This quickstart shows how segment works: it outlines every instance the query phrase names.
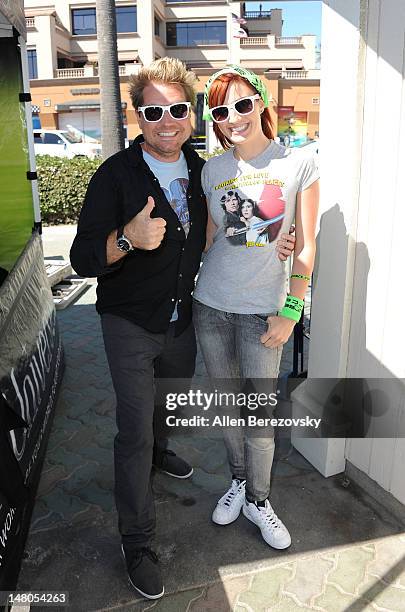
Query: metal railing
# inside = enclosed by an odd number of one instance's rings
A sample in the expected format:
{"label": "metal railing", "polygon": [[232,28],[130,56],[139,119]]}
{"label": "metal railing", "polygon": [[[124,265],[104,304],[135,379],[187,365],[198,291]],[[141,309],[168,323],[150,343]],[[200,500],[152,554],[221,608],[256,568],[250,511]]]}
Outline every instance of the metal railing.
{"label": "metal railing", "polygon": [[270,19],[271,17],[271,10],[267,10],[269,11],[248,11],[243,14],[244,19]]}
{"label": "metal railing", "polygon": [[302,43],[302,37],[275,37],[275,44],[278,45],[301,45]]}
{"label": "metal railing", "polygon": [[248,37],[246,38],[241,38],[240,40],[241,46],[268,46],[268,41],[267,37]]}
{"label": "metal railing", "polygon": [[26,27],[29,28],[34,28],[35,26],[35,17],[26,17]]}

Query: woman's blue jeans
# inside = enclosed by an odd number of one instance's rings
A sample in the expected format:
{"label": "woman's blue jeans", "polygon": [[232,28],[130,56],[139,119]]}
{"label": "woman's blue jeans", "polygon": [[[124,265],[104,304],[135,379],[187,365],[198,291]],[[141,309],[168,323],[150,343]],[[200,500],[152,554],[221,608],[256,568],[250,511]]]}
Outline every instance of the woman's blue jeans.
{"label": "woman's blue jeans", "polygon": [[[275,392],[280,363],[282,348],[268,349],[261,344],[260,337],[267,329],[266,319],[268,315],[277,313],[249,314],[239,314],[226,312],[211,308],[194,299],[193,310],[193,319],[198,339],[209,376],[216,389],[230,393],[240,393],[247,383],[257,393]],[[268,497],[270,490],[270,481],[274,452],[274,429],[270,426],[253,428],[247,427],[224,427],[223,432],[231,473],[237,478],[246,479],[246,495],[249,501],[262,501]],[[266,406],[261,412],[267,417],[272,417],[272,407]],[[232,407],[233,417],[239,417],[240,408]]]}

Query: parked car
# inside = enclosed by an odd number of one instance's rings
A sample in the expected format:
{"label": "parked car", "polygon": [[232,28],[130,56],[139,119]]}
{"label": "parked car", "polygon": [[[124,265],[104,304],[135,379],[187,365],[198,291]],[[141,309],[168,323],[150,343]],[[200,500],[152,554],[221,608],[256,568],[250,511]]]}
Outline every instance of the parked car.
{"label": "parked car", "polygon": [[40,130],[34,130],[34,146],[35,154],[42,155],[48,154],[52,156],[72,158],[78,156],[85,156],[93,159],[101,156],[101,144],[95,143],[80,142],[78,138],[70,132],[62,130],[50,130],[42,129]]}

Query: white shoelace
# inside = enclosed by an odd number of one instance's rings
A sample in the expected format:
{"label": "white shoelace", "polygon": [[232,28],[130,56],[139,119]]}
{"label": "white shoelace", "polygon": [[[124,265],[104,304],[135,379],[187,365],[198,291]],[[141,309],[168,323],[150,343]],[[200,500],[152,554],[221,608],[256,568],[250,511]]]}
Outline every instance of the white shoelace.
{"label": "white shoelace", "polygon": [[232,484],[230,489],[220,501],[222,501],[224,505],[228,507],[229,508],[234,500],[237,494],[243,491],[246,480],[240,481],[239,480],[239,485],[237,484],[238,480],[232,480]]}

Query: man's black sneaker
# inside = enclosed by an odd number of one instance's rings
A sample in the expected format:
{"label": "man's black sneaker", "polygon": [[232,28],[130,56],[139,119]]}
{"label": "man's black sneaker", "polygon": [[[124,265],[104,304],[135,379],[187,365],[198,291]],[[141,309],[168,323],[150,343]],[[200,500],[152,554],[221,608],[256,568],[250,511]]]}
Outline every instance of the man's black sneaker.
{"label": "man's black sneaker", "polygon": [[125,561],[130,582],[134,589],[140,593],[144,597],[151,600],[161,598],[164,594],[164,587],[162,581],[161,573],[159,568],[157,555],[148,547],[136,548],[122,547],[122,552]]}
{"label": "man's black sneaker", "polygon": [[156,469],[176,478],[183,479],[190,477],[193,473],[193,468],[185,461],[179,457],[171,450],[162,450],[158,449],[153,456],[153,465]]}

